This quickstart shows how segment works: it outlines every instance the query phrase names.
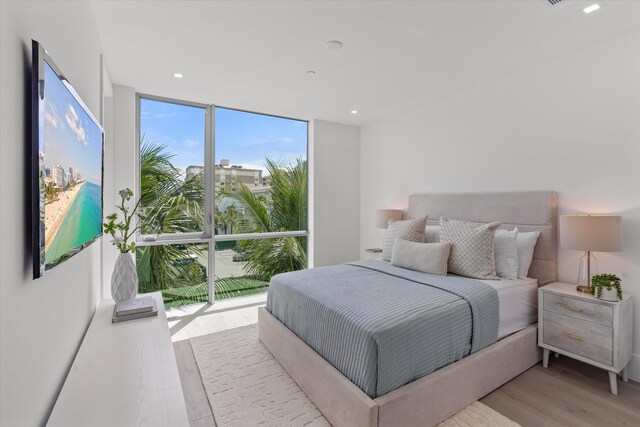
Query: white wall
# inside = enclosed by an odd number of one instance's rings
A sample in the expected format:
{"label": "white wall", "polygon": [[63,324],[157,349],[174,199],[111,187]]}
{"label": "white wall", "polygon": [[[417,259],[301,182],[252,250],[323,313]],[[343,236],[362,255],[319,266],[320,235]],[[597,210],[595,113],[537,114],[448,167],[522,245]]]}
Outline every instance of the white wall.
{"label": "white wall", "polygon": [[41,426],[47,419],[95,309],[100,294],[100,242],[96,243],[37,280],[32,280],[32,262],[28,252],[30,237],[27,221],[30,215],[26,149],[30,143],[27,139],[31,50],[31,38],[43,44],[97,118],[100,112],[100,44],[90,4],[82,2],[0,2],[0,61],[2,65],[0,76],[0,174],[0,278],[0,365],[0,426]]}
{"label": "white wall", "polygon": [[[625,292],[632,294],[635,300],[634,360],[629,376],[640,381],[640,37],[640,32],[636,31],[574,52],[569,55],[523,70],[504,79],[410,111],[400,116],[365,126],[361,131],[361,248],[381,245],[382,231],[374,229],[374,209],[379,208],[405,208],[410,193],[539,190],[554,190],[558,192],[559,213],[608,213],[622,215],[625,243],[623,253],[597,254],[601,272],[613,272],[621,276]],[[576,281],[580,252],[559,250],[559,280]]]}
{"label": "white wall", "polygon": [[313,248],[314,266],[332,265],[359,259],[360,221],[360,129],[356,127],[318,120],[313,121],[313,209]]}
{"label": "white wall", "polygon": [[[135,90],[131,87],[112,84],[112,97],[105,99],[105,124],[106,142],[109,146],[105,148],[105,175],[112,178],[105,182],[104,210],[106,216],[116,211],[115,204],[120,202],[118,191],[128,188],[136,192],[135,183],[136,151],[135,136]],[[116,248],[112,244],[110,235],[103,238],[103,298],[111,298],[111,278],[114,263],[118,253]]]}
{"label": "white wall", "polygon": [[[104,98],[104,118],[103,127],[105,132],[104,165],[103,202],[104,215],[106,216],[114,211],[116,191],[114,188],[114,167],[115,151],[114,144],[115,140],[114,135],[114,102],[112,88],[110,87],[110,96]],[[102,250],[102,281],[101,298],[107,298],[111,297],[110,289],[111,277],[117,251],[114,247],[111,241],[111,237],[107,235],[103,237],[101,242]]]}

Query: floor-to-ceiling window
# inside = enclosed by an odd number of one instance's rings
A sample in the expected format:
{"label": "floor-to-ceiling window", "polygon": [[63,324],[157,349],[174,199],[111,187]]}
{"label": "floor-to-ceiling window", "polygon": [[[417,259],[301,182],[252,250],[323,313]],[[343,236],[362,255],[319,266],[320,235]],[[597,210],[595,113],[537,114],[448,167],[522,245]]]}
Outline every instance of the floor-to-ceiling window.
{"label": "floor-to-ceiling window", "polygon": [[308,122],[304,121],[231,109],[148,96],[138,96],[138,192],[145,219],[139,235],[136,256],[141,292],[162,290],[166,306],[172,306],[252,294],[266,291],[270,278],[277,273],[302,269],[307,266],[307,208],[308,204],[307,165]]}

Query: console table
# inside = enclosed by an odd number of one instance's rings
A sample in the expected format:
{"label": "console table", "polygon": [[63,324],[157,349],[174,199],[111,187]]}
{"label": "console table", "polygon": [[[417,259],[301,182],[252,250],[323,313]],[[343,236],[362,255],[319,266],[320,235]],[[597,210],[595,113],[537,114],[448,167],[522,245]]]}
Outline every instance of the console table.
{"label": "console table", "polygon": [[100,302],[48,421],[47,426],[103,426],[107,427],[150,426],[189,426],[186,407],[161,294],[157,292],[150,294],[157,300],[158,316],[111,324],[114,302],[109,298]]}

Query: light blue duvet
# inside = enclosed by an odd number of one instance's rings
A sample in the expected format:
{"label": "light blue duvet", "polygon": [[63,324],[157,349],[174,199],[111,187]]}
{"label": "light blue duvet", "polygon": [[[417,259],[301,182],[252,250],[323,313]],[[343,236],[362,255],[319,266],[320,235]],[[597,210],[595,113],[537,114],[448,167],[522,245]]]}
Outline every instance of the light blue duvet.
{"label": "light blue duvet", "polygon": [[498,336],[499,316],[499,305],[497,293],[493,288],[477,280],[455,276],[439,276],[395,267],[383,261],[369,260],[355,263],[280,274],[271,279],[266,309],[288,328],[372,398],[383,395],[496,342]]}

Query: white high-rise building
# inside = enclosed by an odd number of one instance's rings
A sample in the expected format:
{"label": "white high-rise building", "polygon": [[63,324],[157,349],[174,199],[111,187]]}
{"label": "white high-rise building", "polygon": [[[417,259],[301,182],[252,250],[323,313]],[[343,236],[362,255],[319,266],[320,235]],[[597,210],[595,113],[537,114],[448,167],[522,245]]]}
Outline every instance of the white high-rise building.
{"label": "white high-rise building", "polygon": [[63,167],[59,165],[56,165],[51,167],[51,177],[54,183],[59,187],[64,188],[65,186],[65,173]]}

